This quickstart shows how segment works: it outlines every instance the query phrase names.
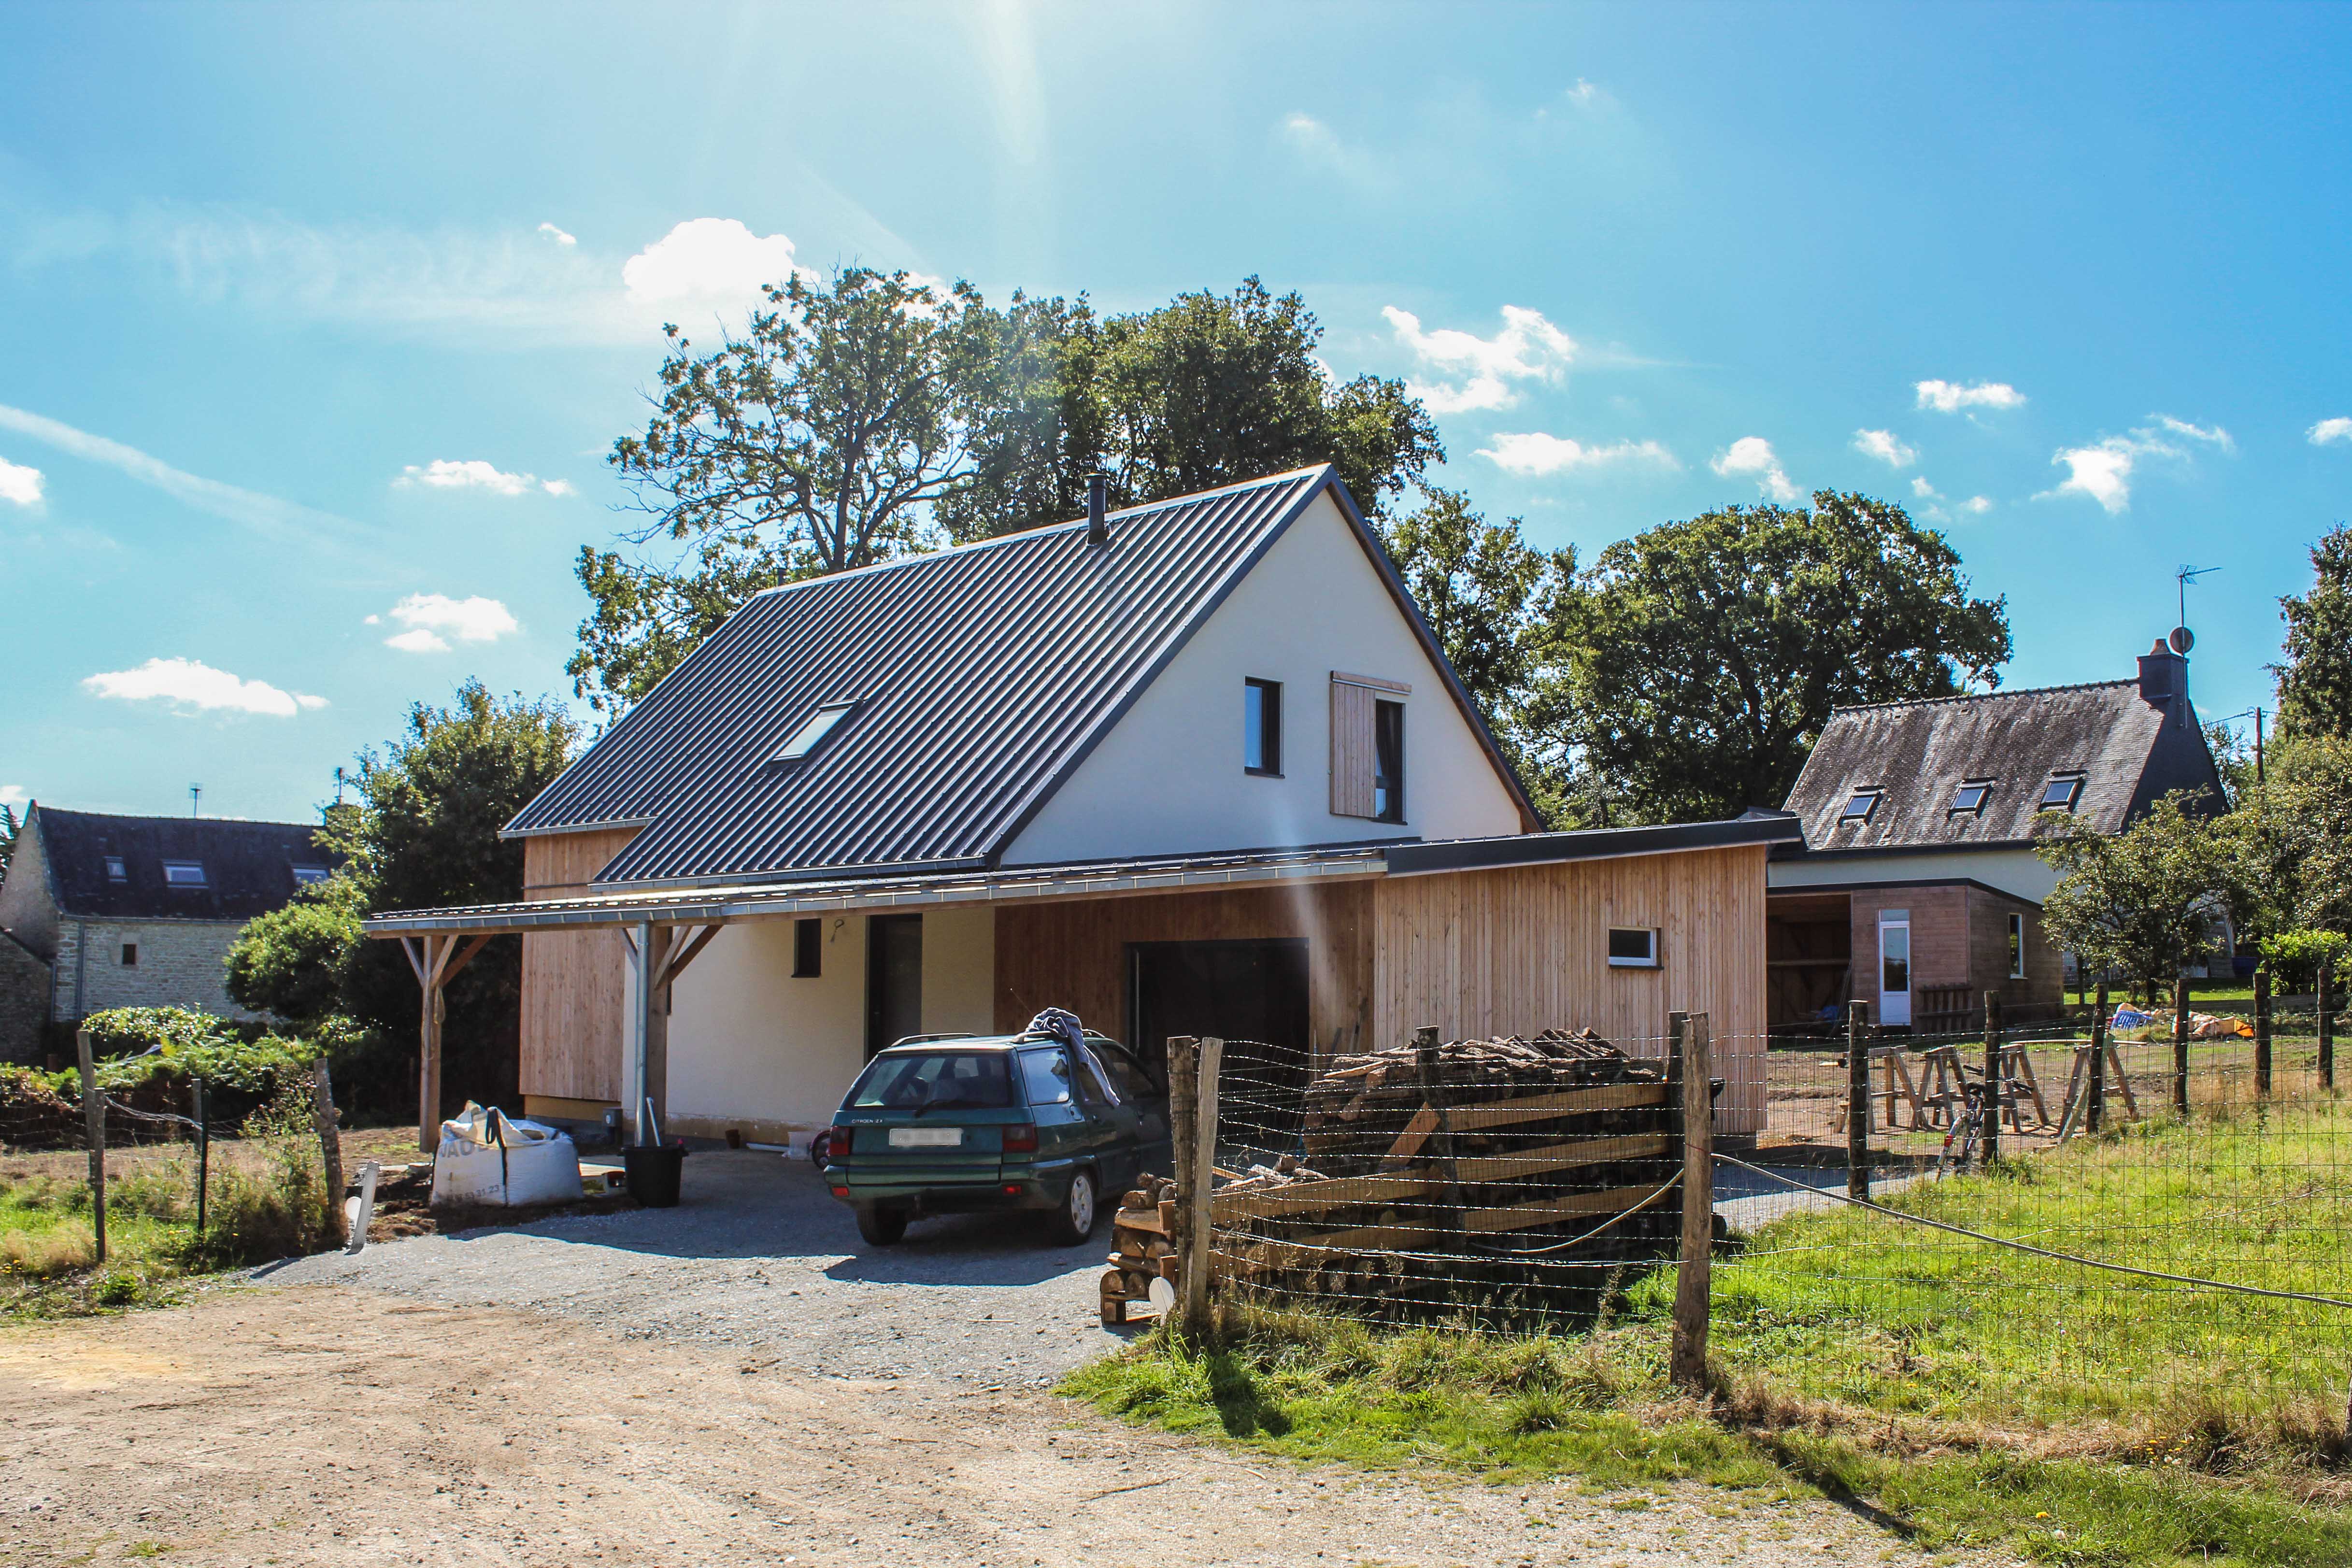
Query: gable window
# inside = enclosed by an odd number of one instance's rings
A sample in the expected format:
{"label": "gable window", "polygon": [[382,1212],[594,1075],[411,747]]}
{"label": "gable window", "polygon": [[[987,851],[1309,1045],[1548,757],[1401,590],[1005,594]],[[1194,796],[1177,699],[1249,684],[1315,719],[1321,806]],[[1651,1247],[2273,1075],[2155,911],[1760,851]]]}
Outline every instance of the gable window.
{"label": "gable window", "polygon": [[822,969],[822,920],[804,917],[794,920],[792,976],[796,977],[820,977]]}
{"label": "gable window", "polygon": [[2012,913],[2008,916],[2009,958],[2009,976],[2013,979],[2026,978],[2025,957],[2025,917],[2021,913]]}
{"label": "gable window", "polygon": [[1883,792],[1876,789],[1859,789],[1852,794],[1838,819],[1838,826],[1855,825],[1865,825],[1870,822],[1881,800]]}
{"label": "gable window", "polygon": [[1396,823],[1404,822],[1405,701],[1411,688],[1398,682],[1334,671],[1330,679],[1330,730],[1331,814]]}
{"label": "gable window", "polygon": [[1244,759],[1245,773],[1266,776],[1281,776],[1281,684],[1271,680],[1249,679],[1244,681]]}
{"label": "gable window", "polygon": [[778,762],[797,761],[810,756],[856,705],[852,702],[822,706],[809,715],[772,759]]}
{"label": "gable window", "polygon": [[328,868],[317,866],[295,865],[290,868],[293,879],[299,888],[320,884],[328,880],[331,873]]}
{"label": "gable window", "polygon": [[1990,795],[1991,781],[1966,781],[1956,791],[1948,811],[1948,816],[1980,816]]}
{"label": "gable window", "polygon": [[121,965],[127,968],[136,967],[138,963],[139,951],[136,943],[128,942],[121,944]]}
{"label": "gable window", "polygon": [[2053,774],[2046,785],[2040,801],[2040,808],[2045,810],[2072,811],[2075,808],[2084,779],[2081,773]]}
{"label": "gable window", "polygon": [[1609,930],[1607,963],[1609,967],[1650,968],[1659,968],[1657,931],[1655,928],[1612,928]]}
{"label": "gable window", "polygon": [[117,883],[127,882],[127,868],[123,856],[110,855],[103,857],[108,881]]}
{"label": "gable window", "polygon": [[166,887],[190,889],[201,889],[207,885],[205,871],[202,862],[166,860],[162,863]]}

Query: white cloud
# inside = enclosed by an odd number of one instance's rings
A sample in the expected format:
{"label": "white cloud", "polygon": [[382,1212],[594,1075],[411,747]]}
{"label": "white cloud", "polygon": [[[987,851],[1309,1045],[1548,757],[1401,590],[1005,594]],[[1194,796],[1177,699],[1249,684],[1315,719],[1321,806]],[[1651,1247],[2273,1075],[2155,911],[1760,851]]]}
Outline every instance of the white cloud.
{"label": "white cloud", "polygon": [[2021,405],[2027,401],[2025,395],[2008,384],[1985,382],[1965,384],[1939,380],[1924,380],[1916,384],[1916,407],[1951,414],[1972,406],[2006,411]]}
{"label": "white cloud", "polygon": [[42,502],[44,477],[40,470],[0,458],[0,500],[25,507],[37,506]]}
{"label": "white cloud", "polygon": [[1586,79],[1579,78],[1570,88],[1565,89],[1562,95],[1565,99],[1581,108],[1592,107],[1605,97],[1601,89]]}
{"label": "white cloud", "polygon": [[2202,427],[2168,415],[2157,414],[2152,416],[2160,427],[2170,434],[2214,446],[2225,453],[2233,454],[2236,449],[2234,441],[2228,432],[2221,426]]}
{"label": "white cloud", "polygon": [[28,803],[28,793],[25,786],[9,784],[0,786],[0,806],[6,806],[15,809],[21,808]]}
{"label": "white cloud", "polygon": [[451,638],[467,643],[486,643],[519,630],[519,623],[503,603],[478,595],[460,600],[439,594],[408,595],[390,609],[390,617],[406,629],[384,639],[385,646],[411,654],[448,652]]}
{"label": "white cloud", "polygon": [[407,465],[394,483],[397,488],[425,488],[446,489],[480,489],[502,496],[518,496],[535,489],[552,496],[568,496],[577,493],[571,482],[560,479],[541,480],[531,473],[510,473],[498,469],[492,463],[479,459],[461,460],[436,459],[424,466]]}
{"label": "white cloud", "polygon": [[1977,495],[1958,504],[1958,510],[1971,514],[1979,515],[1991,510],[1994,504],[1990,498],[1982,495]]}
{"label": "white cloud", "polygon": [[1799,492],[1787,475],[1769,442],[1764,437],[1751,436],[1739,438],[1709,463],[1715,473],[1726,477],[1755,477],[1761,493],[1777,501],[1787,502],[1798,500]]}
{"label": "white cloud", "polygon": [[1671,468],[1679,467],[1670,451],[1654,440],[1626,440],[1606,445],[1587,445],[1571,438],[1537,433],[1497,433],[1492,447],[1480,448],[1477,453],[1510,473],[1533,476],[1624,463],[1646,463]]}
{"label": "white cloud", "polygon": [[536,232],[551,238],[559,246],[570,247],[577,245],[576,237],[551,222],[542,222],[538,225]]}
{"label": "white cloud", "polygon": [[129,700],[159,700],[198,710],[224,710],[291,718],[300,710],[326,707],[325,698],[299,693],[291,693],[258,680],[245,679],[192,659],[152,658],[132,669],[95,674],[85,679],[82,687],[99,697]]}
{"label": "white cloud", "polygon": [[1505,327],[1491,340],[1448,328],[1424,332],[1417,317],[1392,305],[1382,310],[1397,337],[1424,364],[1444,374],[1466,377],[1457,385],[1409,384],[1409,390],[1439,414],[1506,407],[1517,401],[1511,382],[1558,382],[1575,355],[1576,344],[1536,310],[1507,305],[1502,308]]}
{"label": "white cloud", "polygon": [[1938,500],[1942,499],[1940,494],[1922,474],[1915,477],[1912,482],[1912,490],[1915,497],[1927,500]]}
{"label": "white cloud", "polygon": [[1901,441],[1889,430],[1864,428],[1855,432],[1853,443],[1853,448],[1864,455],[1884,462],[1897,469],[1906,467],[1916,459],[1917,451]]}
{"label": "white cloud", "polygon": [[2226,453],[2235,452],[2235,443],[2221,426],[2202,427],[2165,414],[2151,415],[2154,425],[2134,428],[2126,435],[2106,437],[2095,443],[2058,451],[2052,463],[2068,468],[2068,477],[2043,496],[2080,494],[2094,500],[2111,516],[2128,510],[2133,476],[2144,458],[2158,458],[2187,461],[2191,454],[2168,437],[2181,437],[2214,447]]}
{"label": "white cloud", "polygon": [[2352,444],[2352,417],[2338,417],[2325,418],[2314,424],[2306,433],[2308,441],[2315,446],[2335,443]]}
{"label": "white cloud", "polygon": [[0,405],[0,426],[27,436],[77,457],[114,468],[136,480],[161,489],[195,509],[254,529],[273,537],[314,537],[321,528],[346,534],[357,526],[343,518],[180,470],[134,448],[21,409]]}
{"label": "white cloud", "polygon": [[666,236],[628,259],[620,269],[624,286],[632,302],[667,309],[682,306],[712,309],[740,308],[758,301],[762,285],[782,285],[797,270],[794,242],[783,235],[756,236],[738,219],[698,218],[677,224]]}

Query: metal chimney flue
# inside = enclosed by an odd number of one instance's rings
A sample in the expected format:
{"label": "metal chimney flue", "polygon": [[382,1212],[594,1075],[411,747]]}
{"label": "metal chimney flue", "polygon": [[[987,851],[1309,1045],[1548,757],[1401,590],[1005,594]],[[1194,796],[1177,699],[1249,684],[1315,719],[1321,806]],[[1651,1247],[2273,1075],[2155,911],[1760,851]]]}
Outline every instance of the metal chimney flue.
{"label": "metal chimney flue", "polygon": [[1107,500],[1108,474],[1097,472],[1089,475],[1087,480],[1087,542],[1090,547],[1103,547],[1110,542],[1107,520]]}

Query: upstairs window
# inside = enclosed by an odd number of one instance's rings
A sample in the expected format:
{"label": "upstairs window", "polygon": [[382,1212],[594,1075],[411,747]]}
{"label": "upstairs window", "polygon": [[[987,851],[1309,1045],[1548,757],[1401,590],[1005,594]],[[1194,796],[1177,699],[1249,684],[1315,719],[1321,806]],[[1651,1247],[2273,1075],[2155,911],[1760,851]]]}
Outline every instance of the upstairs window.
{"label": "upstairs window", "polygon": [[1956,792],[1948,811],[1949,816],[1981,815],[1990,795],[1992,781],[1970,781],[1962,784]]}
{"label": "upstairs window", "polygon": [[136,943],[125,942],[121,947],[121,965],[126,968],[138,966],[139,951]]}
{"label": "upstairs window", "polygon": [[1869,824],[1879,805],[1883,792],[1875,789],[1860,789],[1853,793],[1839,816],[1838,826]]}
{"label": "upstairs window", "polygon": [[2009,976],[2013,979],[2026,978],[2025,942],[2025,917],[2020,913],[2012,913],[2008,916],[2008,931],[2010,961]]}
{"label": "upstairs window", "polygon": [[1405,819],[1405,701],[1411,688],[1398,682],[1334,671],[1331,677],[1330,701],[1331,814],[1402,824]]}
{"label": "upstairs window", "polygon": [[1281,775],[1281,683],[1251,678],[1244,681],[1244,759],[1245,773],[1265,776]]}
{"label": "upstairs window", "polygon": [[328,880],[331,874],[329,868],[318,866],[296,865],[291,867],[292,879],[298,886],[304,887],[320,884]]}
{"label": "upstairs window", "polygon": [[772,758],[776,763],[803,760],[813,753],[856,705],[852,702],[821,706],[808,716]]}
{"label": "upstairs window", "polygon": [[108,855],[103,858],[108,881],[115,883],[127,882],[127,867],[123,857],[116,855]]}
{"label": "upstairs window", "polygon": [[166,887],[188,889],[202,889],[208,885],[205,867],[201,861],[165,860],[162,864]]}
{"label": "upstairs window", "polygon": [[2075,808],[2084,779],[2082,773],[2053,774],[2045,787],[2040,802],[2040,809],[2072,812]]}

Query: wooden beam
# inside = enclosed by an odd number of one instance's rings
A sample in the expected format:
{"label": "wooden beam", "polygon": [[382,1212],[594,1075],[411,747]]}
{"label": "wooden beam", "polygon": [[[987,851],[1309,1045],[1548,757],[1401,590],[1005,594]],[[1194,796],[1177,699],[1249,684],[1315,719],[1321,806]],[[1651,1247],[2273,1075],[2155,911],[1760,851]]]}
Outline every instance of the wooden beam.
{"label": "wooden beam", "polygon": [[[1217,1222],[1223,1226],[1247,1217],[1270,1218],[1322,1212],[1356,1204],[1385,1203],[1443,1192],[1446,1184],[1442,1172],[1425,1169],[1388,1175],[1330,1178],[1236,1193],[1218,1193],[1213,1200]],[[1602,1163],[1666,1155],[1674,1152],[1677,1142],[1670,1132],[1585,1139],[1540,1146],[1517,1154],[1457,1160],[1456,1179],[1463,1184],[1490,1183]]]}
{"label": "wooden beam", "polygon": [[660,983],[663,987],[668,987],[719,932],[721,928],[719,924],[704,925],[689,941],[676,948],[664,966]]}
{"label": "wooden beam", "polygon": [[411,936],[404,934],[398,938],[404,953],[421,987],[425,982],[425,970],[420,955],[416,940]]}
{"label": "wooden beam", "polygon": [[463,948],[453,960],[446,964],[439,977],[439,984],[445,985],[469,963],[493,938],[490,934],[478,934],[467,940]]}
{"label": "wooden beam", "polygon": [[[1464,1229],[1475,1234],[1497,1234],[1535,1228],[1568,1219],[1622,1213],[1651,1194],[1652,1188],[1633,1186],[1570,1194],[1498,1208],[1472,1209],[1465,1215]],[[1434,1224],[1427,1226],[1401,1225],[1363,1227],[1286,1239],[1286,1244],[1326,1247],[1339,1250],[1420,1249],[1428,1243],[1444,1240],[1451,1234],[1445,1227]]]}

